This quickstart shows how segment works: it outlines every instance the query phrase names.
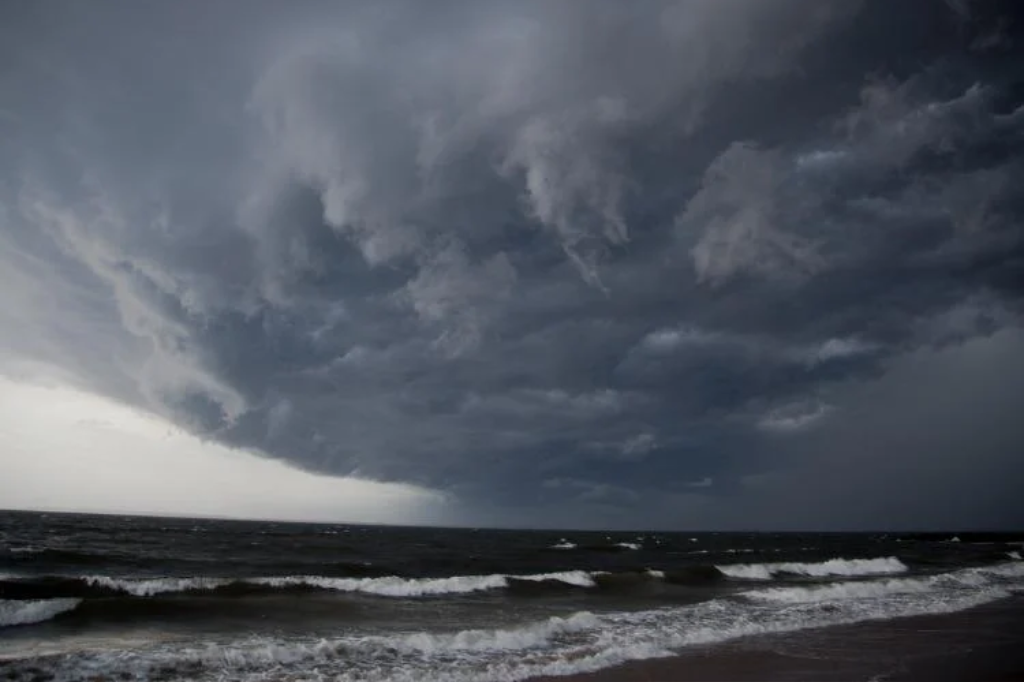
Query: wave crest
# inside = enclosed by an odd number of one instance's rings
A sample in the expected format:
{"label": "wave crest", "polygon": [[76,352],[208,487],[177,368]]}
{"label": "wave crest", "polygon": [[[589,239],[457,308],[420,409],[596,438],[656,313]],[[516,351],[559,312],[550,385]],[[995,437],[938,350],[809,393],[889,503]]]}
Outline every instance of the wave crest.
{"label": "wave crest", "polygon": [[81,579],[91,587],[97,587],[141,597],[145,597],[168,593],[213,590],[230,585],[233,581],[229,579],[197,577],[177,578],[130,579],[102,576],[87,576]]}
{"label": "wave crest", "polygon": [[864,599],[873,599],[897,595],[929,593],[945,589],[950,590],[973,589],[982,591],[989,590],[999,591],[1007,581],[1024,577],[1024,566],[1017,564],[1005,564],[993,566],[966,569],[924,577],[887,579],[868,581],[848,581],[810,587],[800,586],[777,587],[745,592],[744,596],[756,601],[780,603],[812,603]]}
{"label": "wave crest", "polygon": [[309,586],[344,592],[354,592],[389,597],[415,597],[440,595],[464,594],[510,587],[510,581],[557,582],[579,587],[595,587],[593,575],[583,570],[531,575],[512,575],[502,574],[459,576],[440,578],[411,578],[389,577],[357,579],[308,576],[251,579],[245,582],[276,587],[299,586]]}
{"label": "wave crest", "polygon": [[727,576],[740,579],[767,580],[786,574],[809,577],[856,576],[869,576],[905,573],[909,568],[896,557],[885,557],[868,559],[851,559],[837,558],[821,562],[804,563],[798,562],[718,565],[718,569]]}
{"label": "wave crest", "polygon": [[507,588],[525,583],[591,588],[596,587],[595,577],[601,573],[575,570],[529,575],[501,574],[456,576],[432,578],[407,578],[396,576],[365,578],[349,578],[309,575],[242,578],[187,577],[134,578],[105,576],[20,578],[9,576],[0,587],[5,593],[21,599],[38,600],[54,598],[106,597],[120,595],[144,598],[161,595],[214,592],[224,595],[241,595],[268,589],[315,589],[389,597],[405,598],[463,594]]}
{"label": "wave crest", "polygon": [[4,627],[37,623],[49,620],[60,614],[73,610],[81,603],[81,599],[52,599],[48,600],[0,600],[0,627]]}

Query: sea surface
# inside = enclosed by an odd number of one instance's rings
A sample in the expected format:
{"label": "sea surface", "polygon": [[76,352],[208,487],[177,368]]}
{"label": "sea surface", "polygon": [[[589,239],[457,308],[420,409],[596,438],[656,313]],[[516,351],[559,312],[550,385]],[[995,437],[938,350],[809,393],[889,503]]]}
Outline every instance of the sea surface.
{"label": "sea surface", "polygon": [[0,512],[0,680],[396,680],[507,681],[590,671],[743,637],[918,615],[952,613],[1005,599],[1024,590],[1023,534],[841,534],[609,532],[444,529]]}

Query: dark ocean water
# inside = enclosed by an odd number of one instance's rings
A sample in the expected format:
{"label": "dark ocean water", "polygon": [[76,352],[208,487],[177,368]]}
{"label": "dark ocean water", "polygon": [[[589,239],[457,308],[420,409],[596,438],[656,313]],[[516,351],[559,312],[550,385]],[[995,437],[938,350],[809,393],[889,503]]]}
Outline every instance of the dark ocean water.
{"label": "dark ocean water", "polygon": [[1024,589],[1021,536],[983,534],[819,534],[526,531],[410,528],[0,512],[0,679],[307,680],[512,680],[589,670],[743,636],[929,613],[948,613],[995,601]]}

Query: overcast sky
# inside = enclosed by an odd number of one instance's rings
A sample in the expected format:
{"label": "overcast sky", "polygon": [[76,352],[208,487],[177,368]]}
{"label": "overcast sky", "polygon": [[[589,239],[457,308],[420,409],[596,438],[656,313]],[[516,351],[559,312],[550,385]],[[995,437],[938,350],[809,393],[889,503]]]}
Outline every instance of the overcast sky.
{"label": "overcast sky", "polygon": [[1024,523],[1024,326],[1024,13],[1015,0],[661,0],[367,2],[16,0],[0,5],[0,507],[478,525],[698,528],[868,528],[1021,527]]}

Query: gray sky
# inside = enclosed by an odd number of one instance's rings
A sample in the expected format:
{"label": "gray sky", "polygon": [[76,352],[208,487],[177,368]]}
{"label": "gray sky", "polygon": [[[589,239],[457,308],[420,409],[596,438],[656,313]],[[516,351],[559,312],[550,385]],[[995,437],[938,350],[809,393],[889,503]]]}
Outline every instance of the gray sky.
{"label": "gray sky", "polygon": [[424,523],[687,528],[835,528],[1020,527],[1024,522],[1024,429],[1017,397],[1024,382],[1024,194],[1024,61],[1020,9],[1010,0],[762,0],[471,2],[55,1],[3,3],[0,18],[0,506]]}

